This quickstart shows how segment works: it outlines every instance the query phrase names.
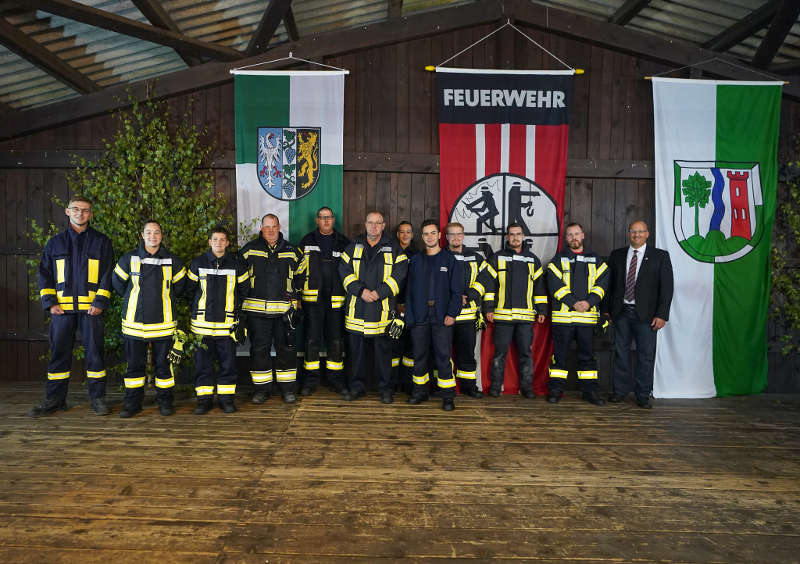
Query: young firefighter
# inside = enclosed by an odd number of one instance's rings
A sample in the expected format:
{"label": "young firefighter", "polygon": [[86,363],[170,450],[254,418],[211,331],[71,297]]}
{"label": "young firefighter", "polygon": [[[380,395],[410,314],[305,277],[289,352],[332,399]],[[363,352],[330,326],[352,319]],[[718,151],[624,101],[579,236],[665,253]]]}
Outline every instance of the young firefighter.
{"label": "young firefighter", "polygon": [[121,256],[114,270],[113,277],[114,288],[123,298],[121,329],[123,336],[127,370],[124,382],[126,390],[120,417],[129,418],[141,411],[144,396],[145,372],[148,345],[152,347],[152,356],[155,367],[155,382],[159,411],[162,416],[173,415],[173,390],[175,383],[170,364],[167,358],[177,326],[175,311],[175,299],[183,293],[186,271],[182,261],[162,245],[162,227],[156,220],[147,220],[143,225],[139,247]]}
{"label": "young firefighter", "polygon": [[209,250],[192,261],[187,276],[188,293],[192,298],[191,329],[194,334],[201,336],[204,347],[197,347],[194,357],[195,369],[195,388],[198,402],[193,413],[201,416],[213,408],[214,384],[214,359],[220,362],[216,380],[216,392],[220,408],[226,413],[236,412],[234,400],[237,380],[236,362],[236,344],[233,334],[240,327],[239,318],[242,303],[249,289],[249,277],[246,264],[236,254],[226,252],[229,245],[229,234],[225,228],[219,227],[212,230],[209,240]]}
{"label": "young firefighter", "polygon": [[[453,327],[462,305],[463,279],[461,262],[448,250],[439,246],[440,232],[435,220],[425,220],[422,225],[422,236],[425,247],[424,251],[413,256],[410,261],[406,291],[406,310],[405,321],[410,329],[414,353],[413,390],[408,402],[412,404],[420,403],[428,399],[429,371],[435,366],[438,371],[437,385],[442,401],[442,408],[446,411],[453,411],[456,392],[456,384],[450,359],[453,339]],[[433,351],[433,358],[431,363],[431,347]]]}
{"label": "young firefighter", "polygon": [[75,334],[79,328],[85,351],[88,387],[91,408],[96,415],[106,415],[110,412],[105,403],[104,311],[110,305],[111,285],[111,274],[114,267],[112,243],[109,238],[89,226],[92,215],[92,203],[86,198],[74,195],[65,211],[70,220],[66,229],[46,242],[38,270],[38,281],[43,309],[52,316],[49,331],[50,357],[47,368],[47,383],[45,401],[28,411],[31,417],[48,415],[60,409],[68,409],[66,402]]}

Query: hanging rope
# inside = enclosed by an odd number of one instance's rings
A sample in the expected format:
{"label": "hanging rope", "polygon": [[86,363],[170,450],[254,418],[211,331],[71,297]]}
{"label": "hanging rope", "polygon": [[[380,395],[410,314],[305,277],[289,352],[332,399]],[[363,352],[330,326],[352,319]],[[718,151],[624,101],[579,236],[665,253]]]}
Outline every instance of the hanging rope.
{"label": "hanging rope", "polygon": [[[667,74],[669,74],[689,68],[696,68],[715,61],[747,71],[751,73],[761,75],[776,80],[782,81],[782,78],[770,73],[765,72],[750,68],[746,66],[729,61],[715,56],[698,62],[673,69],[667,70],[660,73],[643,77],[647,80]],[[786,81],[783,81],[783,84],[790,84]]]}
{"label": "hanging rope", "polygon": [[573,70],[578,74],[582,74],[584,70],[573,68],[544,47],[516,26],[508,19],[505,24],[479,39],[457,53],[445,60],[434,66],[427,66],[425,69],[431,71],[442,66],[486,40],[505,28],[510,27],[525,38],[569,70]]}
{"label": "hanging rope", "polygon": [[230,69],[230,72],[238,71],[269,64],[284,61],[297,61],[344,72],[350,72],[346,69],[329,65],[293,56],[293,52],[291,50],[287,57],[278,58],[268,61],[261,62],[250,65]]}

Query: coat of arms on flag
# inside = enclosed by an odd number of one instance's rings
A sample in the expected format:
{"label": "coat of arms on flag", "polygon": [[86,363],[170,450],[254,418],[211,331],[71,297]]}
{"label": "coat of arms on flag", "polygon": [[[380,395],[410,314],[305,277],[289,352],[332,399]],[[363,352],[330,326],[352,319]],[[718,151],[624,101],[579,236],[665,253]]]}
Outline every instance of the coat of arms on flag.
{"label": "coat of arms on flag", "polygon": [[273,197],[283,200],[296,200],[309,194],[316,186],[320,170],[320,145],[321,135],[320,128],[274,127],[259,127],[257,135],[257,175],[262,187]]}
{"label": "coat of arms on flag", "polygon": [[676,238],[685,252],[696,260],[703,262],[729,262],[743,257],[759,244],[763,231],[762,211],[763,207],[760,172],[758,163],[704,162],[680,161],[674,162],[675,193],[675,204],[673,220]]}

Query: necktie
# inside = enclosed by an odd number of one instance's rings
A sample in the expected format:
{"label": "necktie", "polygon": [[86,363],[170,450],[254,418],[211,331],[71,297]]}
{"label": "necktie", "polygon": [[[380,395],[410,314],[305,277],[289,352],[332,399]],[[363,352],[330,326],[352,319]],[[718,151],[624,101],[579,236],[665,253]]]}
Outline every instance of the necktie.
{"label": "necktie", "polygon": [[624,301],[634,301],[634,295],[638,257],[638,250],[634,250],[630,263],[626,279],[624,297]]}

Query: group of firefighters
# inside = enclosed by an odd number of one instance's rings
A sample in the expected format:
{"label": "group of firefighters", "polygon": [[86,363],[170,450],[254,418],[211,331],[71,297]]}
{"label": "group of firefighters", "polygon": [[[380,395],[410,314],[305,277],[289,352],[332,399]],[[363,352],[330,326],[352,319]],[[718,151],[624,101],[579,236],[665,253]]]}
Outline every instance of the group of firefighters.
{"label": "group of firefighters", "polygon": [[[475,351],[478,332],[493,323],[494,346],[488,395],[498,397],[502,392],[507,355],[512,341],[517,349],[520,394],[533,399],[533,327],[551,317],[554,352],[548,378],[548,402],[558,403],[568,376],[567,353],[573,338],[578,344],[577,372],[583,398],[596,406],[605,404],[597,389],[597,366],[592,350],[592,337],[609,284],[608,266],[602,258],[584,248],[583,227],[573,222],[565,230],[565,247],[545,267],[536,255],[525,249],[523,227],[515,222],[505,228],[506,247],[486,258],[464,246],[464,226],[454,222],[445,226],[446,247],[441,248],[438,222],[426,219],[421,228],[423,250],[414,247],[412,224],[402,221],[394,238],[385,233],[385,219],[378,210],[366,214],[365,232],[351,241],[334,229],[335,217],[330,207],[319,208],[315,220],[318,227],[294,246],[284,239],[278,216],[268,213],[261,220],[260,234],[236,252],[228,251],[232,236],[222,227],[212,229],[208,250],[187,265],[163,245],[162,227],[155,219],[144,222],[139,246],[114,262],[111,240],[90,226],[92,203],[78,195],[67,204],[68,227],[46,243],[37,276],[43,308],[51,314],[46,399],[28,413],[35,417],[65,409],[73,346],[78,328],[84,345],[90,407],[97,416],[111,412],[105,402],[104,315],[114,290],[123,297],[121,328],[127,369],[124,379],[125,395],[119,417],[132,417],[142,410],[149,345],[159,412],[165,416],[173,414],[174,373],[184,355],[185,334],[178,328],[175,303],[184,294],[191,302],[190,328],[201,343],[194,348],[195,415],[205,414],[217,404],[224,413],[236,412],[236,344],[249,339],[253,403],[262,404],[275,392],[288,404],[296,402],[298,356],[294,329],[303,323],[303,376],[299,394],[308,397],[319,387],[323,368],[329,385],[347,401],[366,395],[369,374],[373,374],[382,403],[392,403],[397,389],[407,393],[409,404],[419,404],[435,393],[446,411],[454,410],[456,391],[480,399]],[[345,371],[345,350],[351,367]]]}

